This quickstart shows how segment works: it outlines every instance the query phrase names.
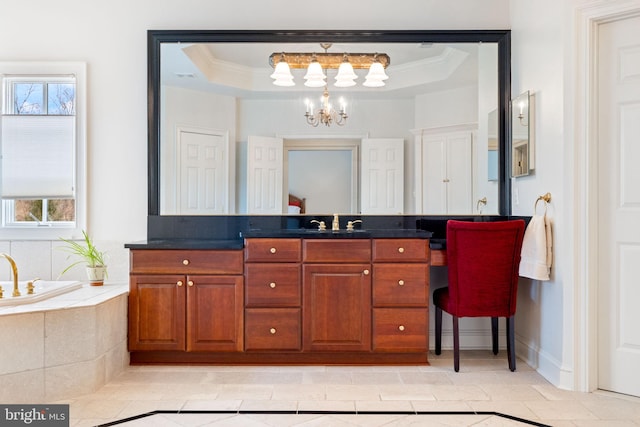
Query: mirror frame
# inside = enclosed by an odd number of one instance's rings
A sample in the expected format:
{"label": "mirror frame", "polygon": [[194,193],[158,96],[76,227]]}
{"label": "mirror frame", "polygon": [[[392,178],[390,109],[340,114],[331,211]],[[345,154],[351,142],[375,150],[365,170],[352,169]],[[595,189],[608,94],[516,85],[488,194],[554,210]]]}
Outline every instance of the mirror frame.
{"label": "mirror frame", "polygon": [[161,44],[182,42],[187,43],[212,43],[219,42],[252,43],[268,42],[279,43],[309,43],[329,40],[335,43],[457,43],[491,42],[498,44],[498,109],[499,113],[498,140],[499,175],[498,177],[499,215],[506,216],[511,214],[510,168],[511,164],[510,133],[511,53],[510,30],[449,30],[439,31],[423,30],[397,31],[377,30],[373,31],[295,30],[147,30],[148,86],[148,216],[160,216],[160,76]]}

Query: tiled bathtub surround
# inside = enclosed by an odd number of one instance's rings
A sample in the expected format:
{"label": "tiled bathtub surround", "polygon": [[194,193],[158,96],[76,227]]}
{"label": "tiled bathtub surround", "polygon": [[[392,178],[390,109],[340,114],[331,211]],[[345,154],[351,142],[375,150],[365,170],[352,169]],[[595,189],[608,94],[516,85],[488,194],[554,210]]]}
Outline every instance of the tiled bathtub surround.
{"label": "tiled bathtub surround", "polygon": [[0,307],[0,335],[2,339],[2,350],[0,357],[0,400],[4,403],[20,403],[49,402],[93,392],[121,373],[128,363],[128,354],[126,350],[127,318],[127,299],[128,285],[124,283],[93,287],[85,284],[81,289],[32,304]]}

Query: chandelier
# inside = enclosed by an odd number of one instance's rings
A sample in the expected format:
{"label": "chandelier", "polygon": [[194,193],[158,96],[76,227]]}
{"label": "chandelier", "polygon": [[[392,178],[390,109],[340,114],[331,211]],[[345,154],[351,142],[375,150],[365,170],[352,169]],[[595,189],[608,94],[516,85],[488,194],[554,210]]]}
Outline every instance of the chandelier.
{"label": "chandelier", "polygon": [[326,76],[323,70],[334,69],[338,70],[334,83],[336,87],[350,87],[356,85],[355,80],[359,77],[355,74],[354,69],[369,69],[362,86],[371,87],[380,87],[385,85],[384,80],[388,79],[384,69],[391,63],[388,55],[384,53],[328,53],[327,50],[333,45],[330,43],[321,43],[320,45],[325,51],[321,53],[291,53],[283,52],[270,54],[269,61],[274,70],[270,77],[274,79],[274,85],[281,86],[295,86],[291,69],[306,69],[307,71],[304,77],[305,81],[304,85],[308,87],[327,87]]}
{"label": "chandelier", "polygon": [[315,127],[316,127],[321,123],[329,127],[333,122],[334,123],[342,127],[346,122],[348,116],[346,113],[346,103],[341,98],[340,107],[340,112],[333,109],[329,101],[329,96],[328,89],[326,85],[321,100],[321,105],[319,109],[314,112],[313,104],[308,100],[306,100],[306,109],[305,116],[307,123]]}

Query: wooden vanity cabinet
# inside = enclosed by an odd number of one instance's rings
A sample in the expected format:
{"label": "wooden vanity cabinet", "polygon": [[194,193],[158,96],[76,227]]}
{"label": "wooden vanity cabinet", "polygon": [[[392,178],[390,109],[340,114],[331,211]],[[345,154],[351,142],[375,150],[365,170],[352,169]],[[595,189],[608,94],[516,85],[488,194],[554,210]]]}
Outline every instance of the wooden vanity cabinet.
{"label": "wooden vanity cabinet", "polygon": [[373,352],[428,352],[428,347],[429,257],[428,241],[420,239],[374,239],[372,243],[373,281]]}
{"label": "wooden vanity cabinet", "polygon": [[301,239],[271,239],[253,238],[245,240],[245,348],[246,352],[259,351],[300,351],[302,330],[301,322]]}
{"label": "wooden vanity cabinet", "polygon": [[404,364],[428,363],[429,246],[427,239],[407,238],[330,238],[251,237],[244,240],[244,250],[181,250],[134,248],[130,250],[129,339],[132,363],[317,364]]}
{"label": "wooden vanity cabinet", "polygon": [[242,251],[192,250],[145,250],[130,250],[129,334],[128,341],[130,351],[155,351],[226,352],[243,351],[243,296]]}
{"label": "wooden vanity cabinet", "polygon": [[371,243],[369,239],[339,239],[333,240],[303,239],[303,351],[371,351]]}

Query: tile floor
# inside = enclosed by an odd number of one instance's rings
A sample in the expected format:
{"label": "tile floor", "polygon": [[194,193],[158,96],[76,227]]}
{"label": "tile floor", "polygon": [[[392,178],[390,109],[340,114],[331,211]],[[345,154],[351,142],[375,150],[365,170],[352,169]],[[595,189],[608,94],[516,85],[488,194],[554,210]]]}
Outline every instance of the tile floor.
{"label": "tile floor", "polygon": [[[430,355],[431,366],[192,366],[132,366],[116,379],[94,393],[63,402],[70,404],[71,426],[80,427],[107,424],[129,427],[137,426],[386,426],[525,426],[529,420],[531,425],[576,426],[640,426],[640,399],[600,392],[594,393],[569,392],[555,388],[521,360],[515,373],[509,372],[504,354],[493,357],[489,351],[467,351],[462,353],[460,373],[453,372],[451,353],[443,352],[443,356]],[[124,422],[119,421],[154,411],[162,412]],[[363,413],[372,411],[401,413],[372,415]],[[327,414],[322,411],[338,411],[343,413]],[[289,412],[265,414],[265,411]]]}

